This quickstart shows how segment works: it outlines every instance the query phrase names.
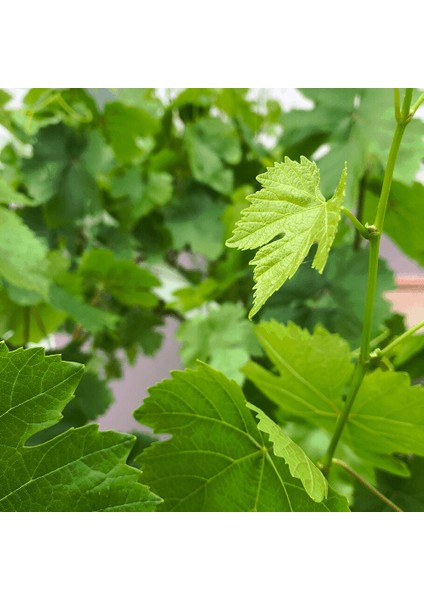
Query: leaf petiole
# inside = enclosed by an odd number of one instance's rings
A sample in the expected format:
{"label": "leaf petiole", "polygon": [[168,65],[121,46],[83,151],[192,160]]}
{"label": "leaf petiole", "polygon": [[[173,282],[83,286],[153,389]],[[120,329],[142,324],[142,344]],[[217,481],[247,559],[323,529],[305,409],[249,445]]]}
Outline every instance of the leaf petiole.
{"label": "leaf petiole", "polygon": [[381,350],[379,349],[377,350],[379,358],[391,353],[392,350],[400,343],[401,343],[415,332],[424,327],[424,320],[419,323],[408,330],[399,336],[389,344],[385,348]]}
{"label": "leaf petiole", "polygon": [[345,207],[341,207],[341,213],[345,215],[353,224],[358,232],[366,239],[370,239],[376,232],[373,228],[373,226],[369,226],[363,225],[351,211]]}
{"label": "leaf petiole", "polygon": [[404,511],[383,494],[379,490],[373,486],[368,482],[345,462],[337,458],[333,458],[331,463],[338,465],[351,475],[367,489],[376,496],[383,502],[395,511],[398,512],[404,512]]}

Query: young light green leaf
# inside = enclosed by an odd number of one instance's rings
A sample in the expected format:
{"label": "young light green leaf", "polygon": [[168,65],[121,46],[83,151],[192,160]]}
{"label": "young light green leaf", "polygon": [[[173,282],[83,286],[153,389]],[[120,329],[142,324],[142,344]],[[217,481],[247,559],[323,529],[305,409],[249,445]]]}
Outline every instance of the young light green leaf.
{"label": "young light green leaf", "polygon": [[[292,469],[296,469],[300,453],[291,454],[285,453],[285,460],[276,454],[281,453],[281,438],[277,437],[277,451],[263,435],[246,403],[244,395],[240,387],[221,373],[200,362],[196,369],[172,373],[172,379],[164,381],[149,390],[150,395],[134,414],[137,420],[154,428],[157,433],[171,433],[172,439],[154,444],[144,451],[137,460],[143,470],[143,480],[165,500],[160,510],[183,511],[348,511],[347,502],[330,489],[327,500],[317,501],[325,491],[308,483],[308,489],[315,495],[313,500],[298,478],[293,476],[285,462],[289,458]],[[306,481],[306,468],[301,473]]]}
{"label": "young light green leaf", "polygon": [[312,266],[322,274],[337,230],[344,195],[347,172],[345,165],[335,193],[327,202],[319,189],[320,175],[316,164],[301,156],[300,164],[286,157],[283,163],[277,163],[264,174],[257,177],[258,181],[263,185],[263,189],[248,197],[252,204],[242,211],[240,220],[232,236],[226,243],[228,247],[236,247],[242,250],[260,248],[250,264],[255,265],[254,276],[255,284],[254,303],[249,315],[250,319],[256,314],[272,294],[294,275],[306,257],[312,245],[316,243],[317,247]]}
{"label": "young light green leaf", "polygon": [[256,413],[259,422],[257,426],[259,430],[269,435],[269,439],[273,444],[273,451],[276,456],[283,458],[288,466],[292,476],[301,480],[303,485],[311,498],[317,502],[321,502],[327,497],[328,489],[328,484],[326,479],[322,473],[312,462],[307,456],[304,451],[285,434],[279,426],[275,423],[261,410],[248,402],[246,406]]}
{"label": "young light green leaf", "polygon": [[32,446],[25,445],[33,435],[57,423],[61,418],[61,412],[70,400],[81,377],[84,366],[76,363],[62,362],[58,355],[45,357],[43,348],[20,349],[10,353],[3,342],[0,347],[0,376],[2,383],[0,391],[0,511],[140,511],[153,510],[160,500],[139,482],[139,472],[125,464],[134,441],[132,436],[111,431],[99,432],[96,424],[77,429],[71,429],[43,444]]}

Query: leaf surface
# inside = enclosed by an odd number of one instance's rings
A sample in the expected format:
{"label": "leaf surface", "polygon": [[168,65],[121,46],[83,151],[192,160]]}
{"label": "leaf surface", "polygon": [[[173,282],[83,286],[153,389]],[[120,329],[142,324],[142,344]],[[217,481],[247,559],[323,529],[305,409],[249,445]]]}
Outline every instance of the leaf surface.
{"label": "leaf surface", "polygon": [[99,432],[96,424],[77,429],[71,429],[47,442],[34,446],[25,445],[30,437],[57,423],[61,418],[61,412],[70,400],[84,370],[81,364],[62,362],[58,355],[46,357],[42,348],[21,349],[9,352],[3,342],[0,346],[0,377],[2,382],[0,397],[0,511],[92,511],[153,510],[159,499],[144,486],[138,483],[140,473],[125,464],[133,443],[132,436],[111,431]]}
{"label": "leaf surface", "polygon": [[[219,372],[204,364],[199,364],[196,370],[172,373],[172,379],[164,381],[149,390],[151,394],[134,414],[137,420],[154,428],[156,432],[173,434],[170,440],[154,444],[141,454],[138,461],[142,466],[144,481],[165,500],[160,510],[178,511],[347,511],[347,501],[330,490],[328,498],[320,502],[313,501],[299,479],[299,451],[284,451],[285,459],[276,455],[284,453],[281,448],[287,441],[285,437],[277,434],[266,418],[263,427],[267,430],[265,439],[247,405],[241,388]],[[307,487],[317,499],[326,492],[316,484]],[[310,467],[310,476],[320,478],[309,464],[306,468],[301,467],[302,477],[307,480],[306,471]],[[286,459],[298,476],[293,478]],[[270,429],[273,442],[268,439]]]}
{"label": "leaf surface", "polygon": [[320,502],[327,497],[328,489],[328,484],[326,479],[322,473],[312,462],[301,448],[291,440],[289,436],[260,409],[247,402],[247,407],[257,414],[258,422],[258,429],[269,436],[269,440],[273,443],[273,451],[276,456],[283,458],[288,465],[292,476],[300,479],[310,497],[317,502]]}
{"label": "leaf surface", "polygon": [[45,297],[49,283],[46,272],[46,266],[47,248],[23,222],[18,215],[11,211],[0,207],[0,276],[10,283],[18,287],[37,292]]}
{"label": "leaf surface", "polygon": [[255,265],[254,275],[255,285],[254,302],[250,317],[257,313],[271,295],[294,275],[306,257],[312,245],[316,243],[317,247],[312,266],[322,274],[337,230],[344,193],[347,172],[345,165],[335,193],[327,202],[319,189],[320,176],[316,164],[302,156],[299,164],[286,157],[284,163],[277,163],[257,178],[264,188],[249,197],[251,205],[242,211],[241,216],[232,237],[225,243],[230,247],[236,247],[242,250],[260,248],[250,264]]}
{"label": "leaf surface", "polygon": [[[256,329],[259,340],[268,356],[278,371],[277,375],[253,362],[248,363],[242,370],[261,392],[283,409],[284,414],[298,416],[332,433],[343,406],[343,396],[348,386],[353,369],[348,345],[338,335],[330,334],[318,326],[312,335],[291,323],[286,327],[276,322],[262,323]],[[398,464],[395,453],[424,455],[424,389],[419,386],[411,386],[408,374],[377,369],[365,376],[340,440],[371,465],[405,476],[404,465]]]}

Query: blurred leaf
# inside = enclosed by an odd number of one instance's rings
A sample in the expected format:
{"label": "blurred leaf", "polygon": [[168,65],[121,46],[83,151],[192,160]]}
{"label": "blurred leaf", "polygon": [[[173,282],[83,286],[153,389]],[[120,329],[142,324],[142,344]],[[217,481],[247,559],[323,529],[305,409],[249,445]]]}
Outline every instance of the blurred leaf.
{"label": "blurred leaf", "polygon": [[166,224],[170,229],[173,239],[173,245],[175,249],[179,250],[189,246],[193,252],[200,254],[211,260],[217,259],[223,251],[223,236],[224,228],[220,218],[223,208],[223,203],[216,201],[215,203],[207,192],[197,191],[190,193],[178,202],[174,202],[167,207],[166,213]]}
{"label": "blurred leaf", "polygon": [[14,190],[12,186],[7,183],[4,179],[0,178],[0,204],[10,205],[14,205],[18,207],[27,206],[33,206],[37,205],[37,201],[26,196]]}
{"label": "blurred leaf", "polygon": [[156,208],[164,205],[171,200],[173,191],[172,177],[169,173],[163,172],[149,173],[145,182],[140,171],[137,167],[131,167],[125,171],[114,176],[111,180],[111,195],[118,200],[112,206],[113,211],[117,214],[120,222],[125,229],[131,230],[141,218],[148,214]]}
{"label": "blurred leaf", "polygon": [[119,102],[112,102],[105,105],[104,116],[104,121],[105,131],[109,139],[116,156],[119,161],[125,163],[143,155],[143,148],[137,144],[139,138],[150,138],[158,132],[160,125],[159,120],[144,108],[125,105]]}
{"label": "blurred leaf", "polygon": [[137,265],[131,260],[117,258],[110,250],[103,248],[98,248],[87,251],[82,258],[79,271],[88,283],[93,282],[98,290],[102,289],[123,304],[128,306],[137,305],[148,307],[155,306],[158,302],[157,297],[151,292],[151,288],[160,284],[159,280],[147,270]]}
{"label": "blurred leaf", "polygon": [[22,221],[17,214],[0,206],[0,276],[15,286],[36,292],[45,297],[49,283],[47,277],[46,266],[47,248]]}
{"label": "blurred leaf", "polygon": [[[359,347],[366,296],[366,278],[368,270],[368,252],[364,247],[354,252],[349,246],[345,245],[332,250],[322,276],[310,268],[310,256],[301,266],[295,276],[285,284],[283,288],[272,297],[264,308],[262,316],[263,320],[274,319],[284,322],[291,320],[312,331],[316,324],[320,324],[333,333],[337,333],[350,342],[352,348]],[[376,293],[375,314],[372,329],[372,337],[378,336],[390,312],[391,303],[384,298],[384,293],[395,289],[394,275],[384,260],[380,258]]]}
{"label": "blurred leaf", "polygon": [[241,159],[242,155],[237,133],[233,126],[218,119],[207,117],[186,126],[184,141],[187,150],[190,165],[194,178],[198,181],[206,184],[215,190],[225,195],[229,195],[233,188],[233,172],[225,167],[225,163],[230,164],[237,164]]}
{"label": "blurred leaf", "polygon": [[195,315],[180,325],[175,335],[176,339],[181,342],[180,355],[184,366],[191,367],[196,365],[197,360],[207,362],[213,367],[221,371],[227,376],[242,384],[244,380],[240,368],[247,363],[251,355],[257,355],[261,352],[254,335],[252,325],[246,317],[245,309],[239,305],[228,303],[209,307],[207,313]]}

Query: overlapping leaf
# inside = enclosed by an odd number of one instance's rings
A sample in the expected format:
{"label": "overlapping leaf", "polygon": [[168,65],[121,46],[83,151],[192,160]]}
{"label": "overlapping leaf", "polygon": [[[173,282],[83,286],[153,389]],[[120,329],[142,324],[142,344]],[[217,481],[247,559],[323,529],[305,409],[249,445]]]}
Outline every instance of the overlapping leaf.
{"label": "overlapping leaf", "polygon": [[62,362],[59,356],[45,356],[42,348],[21,349],[10,353],[3,342],[0,346],[0,376],[2,383],[0,394],[0,511],[140,511],[153,510],[160,500],[139,482],[139,472],[125,464],[134,440],[132,436],[111,431],[99,433],[97,425],[91,425],[78,429],[71,429],[47,442],[33,446],[25,445],[30,437],[58,422],[61,418],[61,411],[71,399],[82,374],[83,366],[75,363]]}
{"label": "overlapping leaf", "polygon": [[151,446],[138,458],[143,470],[143,480],[165,500],[160,510],[178,511],[347,511],[347,501],[330,490],[326,500],[327,489],[321,473],[293,443],[258,409],[252,407],[261,420],[258,427],[238,384],[206,365],[200,363],[196,370],[173,372],[171,380],[166,380],[150,389],[150,395],[135,413],[137,420],[154,428],[157,433],[171,433],[172,439]]}
{"label": "overlapping leaf", "polygon": [[[256,329],[259,340],[268,356],[278,371],[277,375],[252,362],[243,368],[243,372],[262,392],[288,414],[294,414],[332,433],[343,405],[343,395],[347,388],[353,368],[348,346],[338,335],[330,334],[318,326],[312,335],[291,323],[286,326],[274,322],[262,323]],[[366,461],[375,466],[405,476],[405,467],[393,455],[397,453],[413,453],[424,456],[424,389],[419,386],[411,386],[408,374],[377,369],[365,376],[350,414],[341,440]]]}
{"label": "overlapping leaf", "polygon": [[255,285],[254,304],[249,316],[256,314],[270,296],[282,286],[286,280],[293,276],[306,257],[312,245],[316,243],[317,247],[312,266],[322,274],[337,230],[343,198],[347,171],[345,166],[334,196],[327,202],[319,190],[320,175],[317,166],[302,156],[300,164],[286,157],[285,161],[270,168],[256,179],[263,185],[263,189],[250,196],[251,205],[243,211],[233,235],[226,243],[229,247],[236,247],[242,250],[260,248],[251,262],[255,267],[254,273]]}

